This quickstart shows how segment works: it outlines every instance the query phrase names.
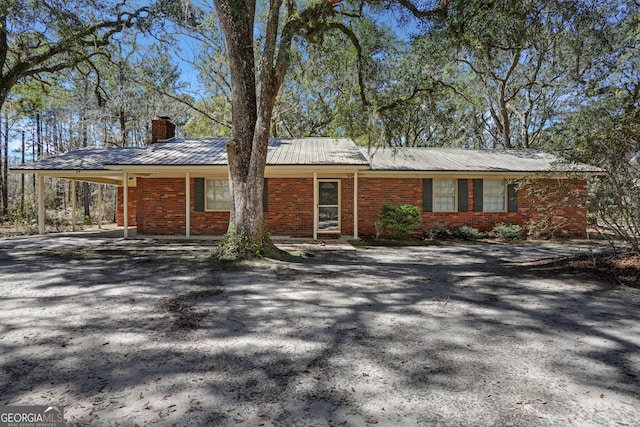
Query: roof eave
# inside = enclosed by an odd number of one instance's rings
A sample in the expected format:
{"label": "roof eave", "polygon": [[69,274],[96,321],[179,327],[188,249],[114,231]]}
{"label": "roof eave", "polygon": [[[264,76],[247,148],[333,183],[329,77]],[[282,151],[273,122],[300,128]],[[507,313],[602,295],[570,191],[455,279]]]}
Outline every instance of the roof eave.
{"label": "roof eave", "polygon": [[[134,172],[140,170],[153,170],[164,171],[179,170],[183,171],[188,170],[219,169],[228,169],[228,164],[206,164],[166,165],[157,165],[152,164],[144,165],[132,165],[110,164],[105,164],[104,168],[110,171],[119,171]],[[301,169],[308,170],[321,168],[355,170],[369,170],[368,164],[335,164],[326,163],[322,164],[306,164],[302,165],[288,164],[267,164],[266,168],[270,169],[274,168],[283,169]]]}
{"label": "roof eave", "polygon": [[86,174],[98,174],[113,175],[113,170],[97,169],[89,169],[67,168],[41,168],[35,169],[14,168],[10,168],[10,172],[18,174],[49,173],[55,174],[56,173],[62,173],[69,174],[67,173]]}
{"label": "roof eave", "polygon": [[35,170],[31,169],[11,169],[11,173],[22,174],[36,174],[46,177],[67,179],[71,180],[98,183],[100,184],[121,185],[122,183],[122,176],[118,173],[113,173],[117,171],[97,170],[61,169],[39,169]]}
{"label": "roof eave", "polygon": [[391,175],[432,176],[456,176],[461,178],[468,177],[491,176],[498,176],[510,178],[520,178],[532,175],[546,175],[554,177],[565,177],[573,175],[585,175],[590,176],[601,175],[605,172],[593,171],[579,171],[539,170],[430,170],[408,169],[371,169],[361,174],[364,176],[387,176]]}

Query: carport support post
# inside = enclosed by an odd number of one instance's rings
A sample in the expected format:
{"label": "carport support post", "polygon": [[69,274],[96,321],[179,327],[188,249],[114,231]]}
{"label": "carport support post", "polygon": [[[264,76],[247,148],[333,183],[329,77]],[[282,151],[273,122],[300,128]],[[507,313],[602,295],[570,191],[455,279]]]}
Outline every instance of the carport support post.
{"label": "carport support post", "polygon": [[190,175],[187,171],[185,179],[185,218],[185,236],[188,240],[190,237],[190,197],[191,199],[190,192]]}
{"label": "carport support post", "polygon": [[128,174],[124,171],[123,178],[123,216],[124,236],[123,234],[124,239],[128,239]]}
{"label": "carport support post", "polygon": [[354,235],[353,237],[356,241],[358,238],[358,172],[354,172],[354,179],[353,183],[354,189],[353,194],[354,192],[353,205],[353,214],[354,220],[353,229]]}
{"label": "carport support post", "polygon": [[77,219],[76,221],[77,213],[77,191],[76,180],[72,180],[72,187],[71,191],[72,203],[72,231],[76,231],[77,225]]}
{"label": "carport support post", "polygon": [[101,229],[102,218],[103,216],[102,195],[102,184],[98,184],[98,216],[97,220],[98,224],[98,229]]}
{"label": "carport support post", "polygon": [[38,230],[39,234],[45,234],[45,213],[44,190],[44,176],[41,174],[37,174],[38,180]]}
{"label": "carport support post", "polygon": [[318,186],[318,181],[317,172],[314,172],[313,177],[313,188],[314,210],[314,225],[313,238],[315,242],[317,240],[318,232],[317,234],[318,226],[318,205],[319,201]]}

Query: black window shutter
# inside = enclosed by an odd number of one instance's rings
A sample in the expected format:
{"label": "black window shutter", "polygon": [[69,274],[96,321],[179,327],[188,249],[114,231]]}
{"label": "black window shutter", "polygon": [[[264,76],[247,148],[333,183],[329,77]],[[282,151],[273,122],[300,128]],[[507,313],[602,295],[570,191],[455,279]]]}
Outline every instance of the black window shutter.
{"label": "black window shutter", "polygon": [[194,207],[195,211],[199,211],[200,212],[205,210],[205,182],[204,178],[194,178]]}
{"label": "black window shutter", "polygon": [[423,212],[433,212],[432,191],[432,178],[423,179]]}
{"label": "black window shutter", "polygon": [[264,177],[263,192],[262,202],[263,204],[263,212],[268,212],[268,179]]}
{"label": "black window shutter", "polygon": [[474,179],[473,182],[473,211],[479,212],[483,211],[483,179]]}
{"label": "black window shutter", "polygon": [[515,183],[511,183],[507,185],[508,193],[508,212],[517,212],[518,210],[518,191],[517,184]]}
{"label": "black window shutter", "polygon": [[458,212],[466,212],[468,209],[468,179],[458,179]]}

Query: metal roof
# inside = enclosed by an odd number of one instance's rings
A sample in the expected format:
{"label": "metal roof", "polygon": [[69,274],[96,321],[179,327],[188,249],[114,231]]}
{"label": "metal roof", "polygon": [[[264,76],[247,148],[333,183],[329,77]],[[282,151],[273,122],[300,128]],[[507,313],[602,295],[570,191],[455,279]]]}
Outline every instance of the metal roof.
{"label": "metal roof", "polygon": [[[316,138],[291,139],[287,138],[270,138],[267,156],[267,165],[368,165],[367,161],[350,139]],[[182,165],[196,166],[219,165],[227,165],[226,144],[230,138],[193,138],[179,139],[178,138],[156,143],[147,147],[143,153],[127,158],[123,157],[117,162],[107,162],[111,165],[177,166]]]}
{"label": "metal roof", "polygon": [[602,170],[596,167],[582,164],[569,163],[550,153],[532,150],[479,150],[428,148],[402,148],[392,149],[388,148],[369,151],[365,148],[361,148],[361,152],[369,159],[370,169],[378,171],[422,171],[445,172],[452,171],[475,172],[497,172],[512,173],[558,171],[565,172],[573,171],[586,172],[601,172]]}
{"label": "metal roof", "polygon": [[[267,166],[362,166],[372,171],[471,172],[492,172],[519,173],[555,171],[603,172],[599,168],[581,164],[570,164],[551,154],[532,150],[477,150],[426,148],[406,148],[369,150],[355,145],[351,139],[323,138],[273,138],[268,141]],[[12,168],[16,171],[61,171],[72,170],[92,171],[117,170],[117,166],[139,166],[144,167],[165,166],[227,166],[226,144],[230,138],[174,138],[142,148],[93,147],[76,150]]]}
{"label": "metal roof", "polygon": [[121,158],[116,162],[108,162],[107,165],[133,165],[156,166],[197,165],[227,165],[226,143],[230,138],[195,138],[191,139],[173,139],[159,142],[149,145],[139,155],[126,158]]}
{"label": "metal roof", "polygon": [[351,139],[317,138],[291,139],[279,138],[270,139],[267,160],[267,165],[361,165],[368,166],[368,161],[365,156],[361,153]]}
{"label": "metal roof", "polygon": [[145,148],[129,147],[88,147],[67,152],[59,155],[55,155],[41,159],[35,162],[27,163],[11,168],[15,170],[38,171],[38,170],[53,171],[81,170],[86,171],[105,171],[104,164],[121,162],[124,159],[136,156],[142,152]]}

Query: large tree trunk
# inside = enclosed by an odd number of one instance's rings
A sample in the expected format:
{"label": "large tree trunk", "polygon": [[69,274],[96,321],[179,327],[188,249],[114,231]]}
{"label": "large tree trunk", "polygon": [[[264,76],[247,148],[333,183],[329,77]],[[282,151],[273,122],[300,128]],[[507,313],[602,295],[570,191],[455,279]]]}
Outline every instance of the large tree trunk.
{"label": "large tree trunk", "polygon": [[41,117],[39,112],[37,112],[36,115],[36,123],[37,145],[37,155],[36,159],[39,160],[42,158],[43,151],[42,132],[42,126]]}
{"label": "large tree trunk", "polygon": [[[260,57],[260,95],[258,100],[253,36],[256,5],[255,0],[213,0],[225,37],[231,78],[232,100],[232,139],[227,145],[232,202],[227,241],[231,242],[231,250],[235,244],[248,241],[255,253],[271,252],[274,248],[267,236],[264,224],[262,198],[269,134],[275,101],[286,72],[293,35],[298,29],[333,13],[332,2],[318,2],[297,15],[292,3],[288,3],[286,22],[280,34],[280,10],[284,0],[270,0],[263,47]],[[239,256],[254,255],[240,252]]]}
{"label": "large tree trunk", "polygon": [[215,6],[226,40],[231,76],[232,100],[232,139],[227,145],[230,185],[232,201],[228,234],[242,236],[260,247],[264,234],[263,212],[261,200],[265,163],[256,158],[255,146],[261,145],[261,141],[254,140],[257,118],[257,104],[256,81],[253,42],[253,31],[255,12],[255,1],[249,0],[231,1],[215,0]]}
{"label": "large tree trunk", "polygon": [[2,199],[2,214],[6,216],[8,213],[8,187],[9,183],[8,178],[8,167],[9,153],[8,149],[9,141],[9,120],[8,113],[9,112],[5,111],[5,124],[4,147],[3,172]]}
{"label": "large tree trunk", "polygon": [[[87,119],[86,114],[87,102],[88,93],[87,95],[88,87],[86,79],[85,81],[85,97],[82,106],[80,121],[82,137],[82,147],[84,148],[88,147],[88,138]],[[83,182],[83,209],[84,217],[89,219],[90,215],[90,190],[88,182]],[[74,211],[74,216],[76,213]]]}
{"label": "large tree trunk", "polygon": [[[2,111],[0,108],[0,195],[1,202],[0,215],[0,219],[1,221],[6,214],[5,205],[5,191],[6,183],[4,177],[4,167],[2,143],[3,138],[2,125]],[[8,131],[6,135],[8,141]],[[5,157],[7,154],[5,151]],[[7,127],[8,129],[8,122]]]}

